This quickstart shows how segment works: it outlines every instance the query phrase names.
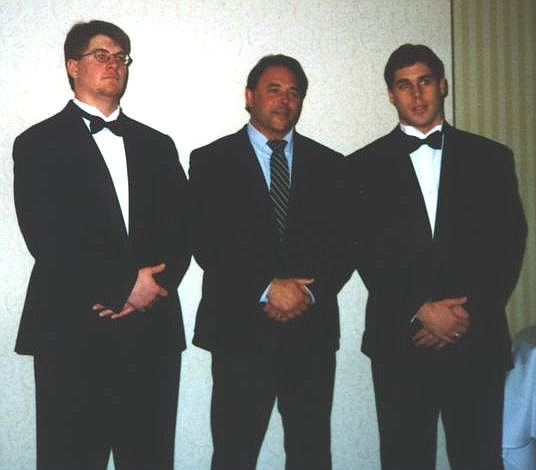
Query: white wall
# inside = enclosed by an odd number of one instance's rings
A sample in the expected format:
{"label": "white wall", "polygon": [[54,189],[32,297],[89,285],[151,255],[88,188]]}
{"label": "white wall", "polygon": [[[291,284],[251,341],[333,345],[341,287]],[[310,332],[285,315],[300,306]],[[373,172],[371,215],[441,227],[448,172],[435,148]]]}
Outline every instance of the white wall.
{"label": "white wall", "polygon": [[[451,63],[450,1],[446,0],[289,0],[181,0],[135,0],[110,2],[74,0],[0,0],[0,78],[2,125],[0,136],[0,292],[0,378],[0,470],[27,470],[35,467],[33,370],[31,358],[12,353],[27,280],[32,262],[19,235],[13,207],[11,147],[14,137],[32,124],[60,110],[71,96],[63,67],[62,46],[66,32],[75,21],[97,18],[115,22],[131,35],[133,62],[128,90],[121,104],[129,115],[171,135],[177,144],[183,166],[187,169],[190,150],[240,128],[248,118],[243,108],[243,90],[247,73],[263,54],[281,52],[296,57],[302,64],[311,82],[298,130],[346,154],[392,129],[396,116],[387,99],[381,73],[388,55],[402,42],[422,42],[431,46],[444,60],[450,77]],[[368,360],[359,352],[366,293],[356,275],[339,295],[342,309],[342,345],[339,354],[333,417],[333,457],[335,470],[373,470],[379,468],[377,431]],[[209,467],[211,445],[209,425],[210,355],[191,345],[183,356],[175,468],[197,470]],[[260,470],[283,469],[282,432],[277,413],[272,420],[258,464]],[[200,269],[193,265],[181,286],[187,333],[190,340],[200,287]],[[438,468],[448,468],[441,448]]]}

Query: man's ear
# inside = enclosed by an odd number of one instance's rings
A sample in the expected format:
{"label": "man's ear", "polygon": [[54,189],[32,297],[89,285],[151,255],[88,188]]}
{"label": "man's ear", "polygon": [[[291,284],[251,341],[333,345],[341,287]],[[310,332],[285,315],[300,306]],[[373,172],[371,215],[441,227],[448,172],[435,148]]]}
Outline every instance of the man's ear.
{"label": "man's ear", "polygon": [[253,90],[249,89],[250,88],[245,88],[245,109],[248,110],[249,110],[254,100],[253,95]]}
{"label": "man's ear", "polygon": [[387,91],[389,100],[391,104],[394,104],[394,96],[390,88],[388,88]]}
{"label": "man's ear", "polygon": [[446,79],[447,78],[441,78],[439,83],[441,96],[444,98],[448,95],[448,83]]}
{"label": "man's ear", "polygon": [[69,59],[66,64],[67,73],[73,80],[77,78],[78,76],[79,71],[78,69],[79,63],[77,60],[73,59]]}

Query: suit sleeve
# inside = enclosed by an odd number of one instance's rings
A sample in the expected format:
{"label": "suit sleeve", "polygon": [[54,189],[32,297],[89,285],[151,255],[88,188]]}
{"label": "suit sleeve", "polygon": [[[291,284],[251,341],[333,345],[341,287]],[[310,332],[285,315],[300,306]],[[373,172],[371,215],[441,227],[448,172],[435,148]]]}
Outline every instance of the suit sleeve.
{"label": "suit sleeve", "polygon": [[169,291],[176,290],[190,263],[191,257],[191,245],[190,206],[188,202],[188,197],[186,177],[173,142],[169,136],[166,140],[166,148],[162,151],[163,157],[159,168],[161,172],[158,182],[161,197],[158,208],[160,225],[153,228],[159,231],[158,236],[160,237],[158,250],[162,253],[161,261],[166,263],[166,270],[162,273],[158,274],[156,278],[159,283]]}
{"label": "suit sleeve", "polygon": [[[254,238],[253,232],[258,234],[258,229],[253,227],[258,221],[250,219],[249,215],[244,218],[237,211],[232,209],[234,202],[234,191],[228,185],[237,184],[229,181],[233,176],[221,160],[225,159],[225,149],[197,149],[191,153],[189,175],[189,193],[192,234],[192,244],[194,257],[204,272],[204,282],[205,294],[210,303],[218,301],[237,302],[250,306],[258,303],[263,292],[273,277],[271,255],[272,251],[261,249],[262,243]],[[236,296],[236,289],[240,289],[240,295]]]}
{"label": "suit sleeve", "polygon": [[127,250],[114,250],[114,256],[102,256],[98,250],[99,236],[92,236],[91,222],[79,216],[79,211],[84,211],[86,207],[76,207],[71,200],[77,197],[70,192],[78,182],[76,164],[61,156],[50,143],[52,138],[44,140],[41,136],[22,135],[16,139],[13,150],[14,166],[14,196],[18,221],[29,251],[35,259],[34,274],[47,281],[51,291],[47,293],[46,300],[53,303],[85,305],[89,308],[94,302],[101,302],[115,309],[121,308],[136,279],[137,271]]}
{"label": "suit sleeve", "polygon": [[473,317],[479,312],[494,311],[497,306],[504,308],[518,280],[524,253],[527,231],[527,227],[522,206],[519,195],[513,157],[511,151],[504,151],[496,161],[496,165],[488,170],[489,174],[487,190],[484,194],[487,199],[483,215],[486,221],[482,226],[478,243],[472,253],[466,254],[468,261],[466,267],[468,291],[468,300],[467,309]]}
{"label": "suit sleeve", "polygon": [[324,298],[334,298],[348,280],[354,269],[351,256],[352,246],[351,232],[349,230],[349,220],[359,219],[359,215],[355,211],[349,212],[345,210],[347,204],[345,198],[347,194],[343,181],[344,159],[340,154],[334,154],[332,159],[331,172],[325,172],[324,177],[330,187],[328,201],[325,207],[324,218],[318,232],[325,231],[319,246],[313,248],[314,253],[310,253],[310,259],[315,260],[316,265],[313,270],[315,281],[309,288],[319,303]]}

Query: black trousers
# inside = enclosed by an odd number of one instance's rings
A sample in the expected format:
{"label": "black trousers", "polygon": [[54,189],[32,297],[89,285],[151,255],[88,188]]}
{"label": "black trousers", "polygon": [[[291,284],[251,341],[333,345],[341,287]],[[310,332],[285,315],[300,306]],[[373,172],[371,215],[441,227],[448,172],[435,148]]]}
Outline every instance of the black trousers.
{"label": "black trousers", "polygon": [[457,367],[444,367],[396,366],[373,360],[372,368],[379,428],[382,470],[435,470],[438,419],[441,414],[445,430],[448,457],[452,470],[502,470],[501,444],[502,438],[502,419],[505,372],[471,367],[464,365]]}
{"label": "black trousers", "polygon": [[37,431],[37,470],[105,470],[112,450],[117,470],[172,470],[180,365],[180,353],[168,353],[160,355],[131,351],[125,355],[119,351],[114,354],[87,353],[70,355],[49,354],[36,356],[34,360],[36,389]]}
{"label": "black trousers", "polygon": [[330,425],[335,369],[335,351],[304,353],[287,353],[275,351],[270,354],[236,354],[212,353],[213,384],[211,418],[214,451],[212,461],[212,470],[251,470],[255,468],[258,456],[276,398],[283,425],[286,460],[286,470],[331,470]]}

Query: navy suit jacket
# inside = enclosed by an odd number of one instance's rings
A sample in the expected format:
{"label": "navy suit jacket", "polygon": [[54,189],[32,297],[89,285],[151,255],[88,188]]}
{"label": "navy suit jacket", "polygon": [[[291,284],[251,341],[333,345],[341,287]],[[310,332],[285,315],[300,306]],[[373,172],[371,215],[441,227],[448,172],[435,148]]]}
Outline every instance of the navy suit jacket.
{"label": "navy suit jacket", "polygon": [[[526,237],[526,225],[518,192],[512,155],[505,146],[479,136],[458,130],[445,123],[444,141],[435,232],[432,236],[422,194],[409,155],[403,151],[400,127],[346,158],[348,200],[356,214],[350,229],[355,263],[369,291],[365,330],[362,349],[370,358],[388,361],[422,361],[434,364],[439,360],[457,363],[472,361],[478,366],[507,367],[511,366],[510,341],[505,312],[505,307],[519,275]],[[433,349],[417,350],[412,346],[410,321],[424,301],[468,296],[466,307],[471,319],[470,328],[460,341],[437,352]]]}
{"label": "navy suit jacket", "polygon": [[[337,239],[340,210],[340,154],[294,132],[292,180],[284,241],[280,244],[270,194],[245,128],[192,152],[190,164],[190,183],[193,211],[193,236],[194,256],[204,271],[202,298],[198,309],[194,340],[194,344],[212,351],[244,351],[265,350],[271,347],[305,350],[316,348],[334,349],[338,347],[339,329],[337,294],[348,277],[342,268],[342,248]],[[316,299],[315,304],[295,320],[280,324],[268,318],[258,301],[272,278],[311,277],[316,280],[311,288]]]}
{"label": "navy suit jacket", "polygon": [[[81,349],[100,350],[131,347],[160,351],[184,349],[185,343],[177,287],[190,262],[190,251],[185,219],[187,208],[185,175],[179,163],[175,146],[170,138],[124,115],[124,138],[128,169],[130,226],[128,236],[110,174],[95,142],[81,118],[74,103],[70,102],[60,113],[30,128],[16,138],[13,149],[15,202],[20,228],[35,262],[29,283],[15,351],[24,354],[33,354]],[[169,292],[169,297],[160,300],[148,313],[136,312],[119,320],[101,319],[91,309],[92,304],[101,303],[118,311],[123,306],[134,284],[139,268],[166,262],[167,268],[157,279]]]}

